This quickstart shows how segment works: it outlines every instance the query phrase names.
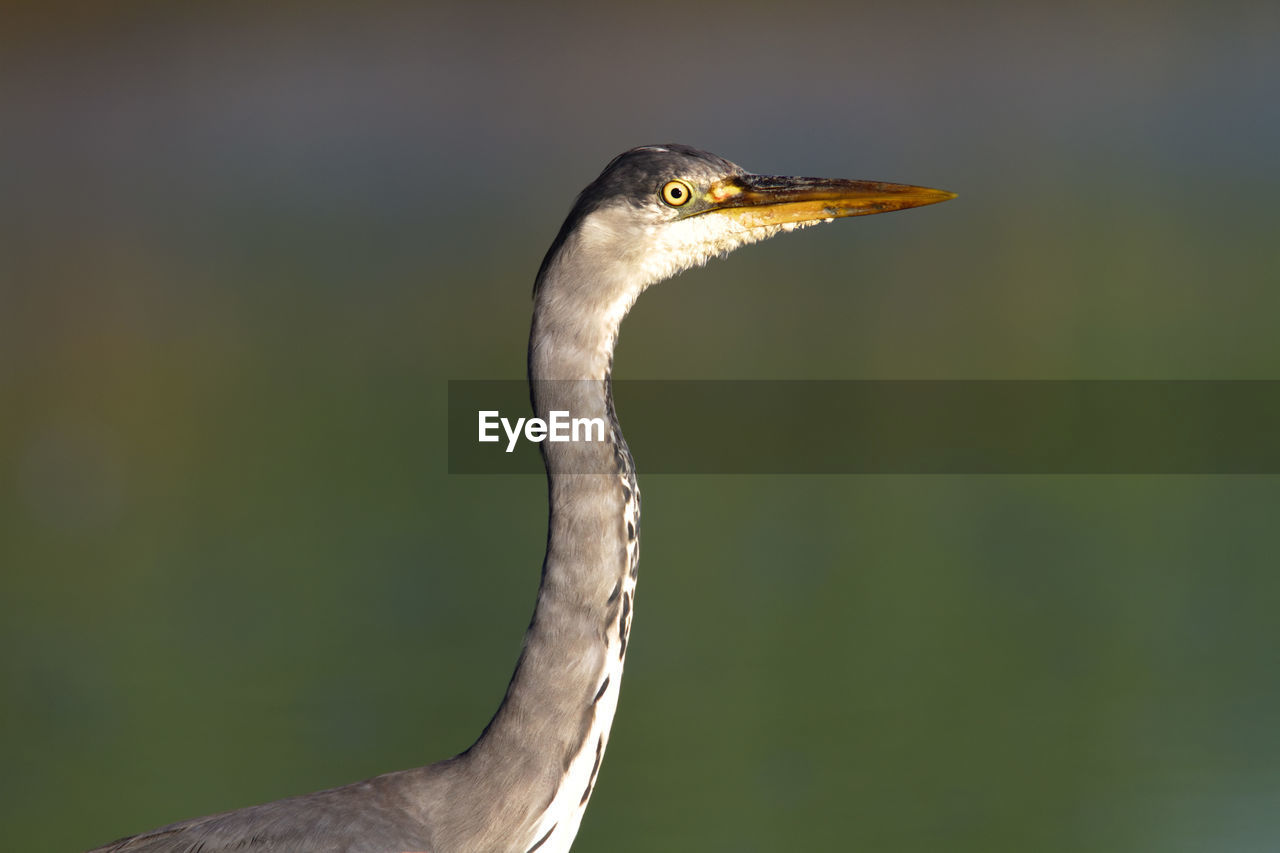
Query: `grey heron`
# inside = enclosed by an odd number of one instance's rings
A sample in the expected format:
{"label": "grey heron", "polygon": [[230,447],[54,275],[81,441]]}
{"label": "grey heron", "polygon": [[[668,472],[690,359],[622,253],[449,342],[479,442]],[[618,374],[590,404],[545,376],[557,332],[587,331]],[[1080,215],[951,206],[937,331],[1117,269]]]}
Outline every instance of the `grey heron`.
{"label": "grey heron", "polygon": [[594,788],[614,716],[631,622],[638,563],[640,499],[632,460],[614,413],[610,378],[619,325],[639,295],[650,285],[746,244],[799,227],[843,217],[897,210],[948,200],[949,192],[901,184],[757,175],[719,157],[681,144],[640,147],[621,154],[580,194],[548,251],[536,276],[528,364],[535,414],[544,420],[553,410],[606,419],[608,440],[541,444],[549,483],[549,535],[534,614],[505,697],[477,742],[458,756],[424,767],[387,774],[345,786],[169,825],[100,847],[94,853],[281,851],[288,853],[548,853],[569,850]]}

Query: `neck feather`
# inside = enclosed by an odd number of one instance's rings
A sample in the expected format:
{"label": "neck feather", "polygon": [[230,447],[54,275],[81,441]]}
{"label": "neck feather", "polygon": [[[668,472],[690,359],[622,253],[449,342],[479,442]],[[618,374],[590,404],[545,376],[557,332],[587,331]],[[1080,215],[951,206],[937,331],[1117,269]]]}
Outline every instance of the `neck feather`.
{"label": "neck feather", "polygon": [[630,456],[614,413],[609,375],[619,324],[635,298],[618,289],[612,297],[599,280],[588,288],[568,262],[549,264],[536,296],[529,365],[535,415],[546,420],[552,411],[567,411],[575,418],[602,419],[605,440],[541,444],[548,474],[550,510],[548,542],[536,607],[519,662],[502,704],[486,731],[463,759],[475,766],[470,778],[498,780],[496,798],[502,805],[493,813],[510,850],[567,851],[575,835],[599,772],[617,702],[633,608],[639,538],[639,495]]}

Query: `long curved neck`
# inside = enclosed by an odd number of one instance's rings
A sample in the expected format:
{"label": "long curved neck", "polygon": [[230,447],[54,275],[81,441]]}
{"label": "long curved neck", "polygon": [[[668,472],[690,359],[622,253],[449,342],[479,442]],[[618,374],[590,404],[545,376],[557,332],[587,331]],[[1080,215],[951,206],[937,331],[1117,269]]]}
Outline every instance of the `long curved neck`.
{"label": "long curved neck", "polygon": [[474,778],[499,779],[490,795],[501,799],[506,844],[543,853],[568,850],[594,787],[616,707],[632,612],[639,542],[639,497],[630,456],[614,415],[610,382],[612,355],[619,323],[635,297],[617,303],[577,298],[600,289],[568,286],[580,280],[561,252],[561,263],[545,271],[537,291],[530,349],[529,367],[535,416],[548,420],[555,411],[569,412],[573,418],[602,419],[604,440],[541,443],[548,476],[550,511],[548,543],[536,607],[519,662],[502,705],[482,737],[465,757],[476,764]]}

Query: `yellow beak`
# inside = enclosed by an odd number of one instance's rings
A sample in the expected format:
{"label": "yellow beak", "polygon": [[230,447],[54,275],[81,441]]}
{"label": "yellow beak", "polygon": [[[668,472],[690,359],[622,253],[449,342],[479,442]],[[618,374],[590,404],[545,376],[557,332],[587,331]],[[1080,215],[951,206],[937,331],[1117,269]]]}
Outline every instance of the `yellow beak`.
{"label": "yellow beak", "polygon": [[704,204],[690,214],[713,212],[732,217],[748,228],[796,222],[807,222],[887,212],[937,203],[954,198],[955,194],[947,191],[901,184],[854,180],[756,175],[748,174],[724,179],[711,186],[702,198]]}

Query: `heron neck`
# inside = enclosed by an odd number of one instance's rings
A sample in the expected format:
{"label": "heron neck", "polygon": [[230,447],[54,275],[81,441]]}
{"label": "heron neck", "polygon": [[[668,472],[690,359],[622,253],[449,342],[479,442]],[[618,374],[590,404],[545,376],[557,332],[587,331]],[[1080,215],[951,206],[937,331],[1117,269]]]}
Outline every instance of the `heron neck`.
{"label": "heron neck", "polygon": [[604,440],[541,444],[548,475],[550,509],[548,542],[536,607],[516,669],[501,707],[467,758],[484,769],[476,777],[502,780],[504,820],[512,820],[510,839],[522,839],[542,852],[568,850],[595,784],[616,707],[631,617],[638,556],[639,498],[630,457],[615,417],[609,376],[618,326],[627,307],[570,305],[565,292],[544,286],[538,293],[531,336],[530,375],[535,415],[546,420],[552,411],[568,411],[576,418],[602,419]]}

